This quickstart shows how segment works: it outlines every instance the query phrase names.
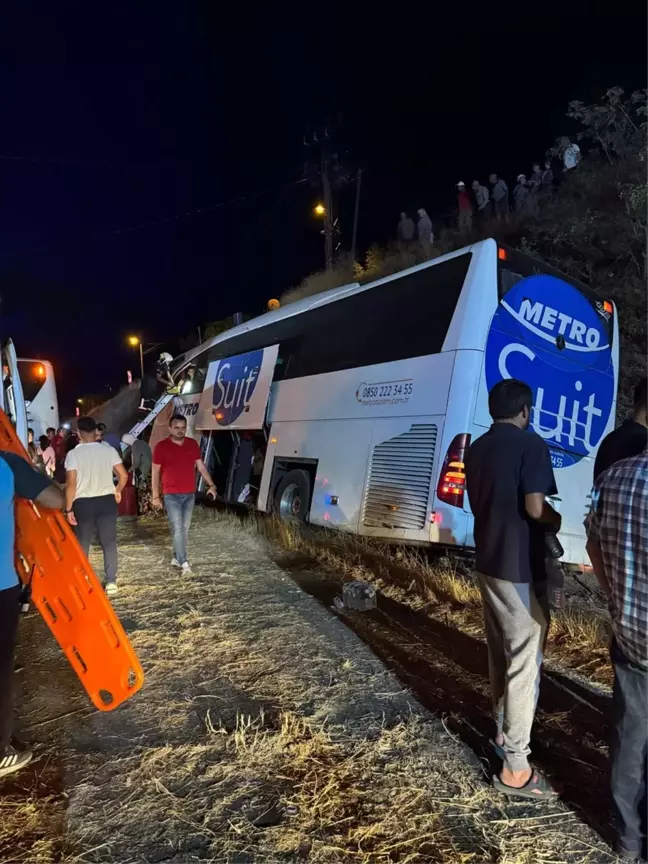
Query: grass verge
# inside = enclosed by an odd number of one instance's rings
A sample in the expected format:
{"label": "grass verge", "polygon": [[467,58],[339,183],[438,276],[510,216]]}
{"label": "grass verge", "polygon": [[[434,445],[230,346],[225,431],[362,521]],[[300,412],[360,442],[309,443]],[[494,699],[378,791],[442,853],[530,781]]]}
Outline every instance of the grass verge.
{"label": "grass verge", "polygon": [[[285,523],[275,518],[256,518],[256,529],[266,537],[279,543],[284,549],[305,554],[341,575],[344,580],[358,579],[373,583],[384,595],[410,607],[451,624],[469,634],[484,637],[481,596],[477,585],[468,568],[462,562],[446,557],[434,561],[427,554],[411,547],[392,547],[361,538],[331,531],[312,532],[296,524]],[[558,666],[577,673],[598,684],[611,685],[612,673],[609,658],[610,624],[606,608],[595,595],[567,597],[564,609],[553,612],[546,653],[549,660]]]}
{"label": "grass verge", "polygon": [[[120,535],[121,590],[114,603],[146,671],[146,687],[113,713],[91,711],[69,667],[38,616],[28,616],[21,629],[20,652],[25,662],[19,716],[27,721],[23,732],[40,749],[32,771],[17,776],[15,789],[3,784],[0,800],[0,861],[78,864],[148,861],[156,864],[294,862],[321,864],[410,864],[432,860],[441,864],[533,864],[595,864],[616,860],[603,843],[563,801],[537,802],[510,801],[492,790],[474,754],[450,730],[453,710],[464,710],[445,693],[435,717],[422,709],[370,649],[343,623],[298,588],[275,563],[252,523],[197,513],[190,540],[195,574],[190,582],[171,568],[166,524],[150,522],[123,528]],[[347,538],[322,536],[321,558],[329,568],[304,566],[324,581],[341,556],[349,565],[347,576],[388,580],[423,608],[439,607],[447,593],[457,597],[480,618],[474,587],[457,571],[446,568],[425,596],[406,557],[371,564],[370,549],[354,563],[335,545]],[[296,552],[309,548],[287,527],[263,522],[260,531],[284,535],[284,545]]]}

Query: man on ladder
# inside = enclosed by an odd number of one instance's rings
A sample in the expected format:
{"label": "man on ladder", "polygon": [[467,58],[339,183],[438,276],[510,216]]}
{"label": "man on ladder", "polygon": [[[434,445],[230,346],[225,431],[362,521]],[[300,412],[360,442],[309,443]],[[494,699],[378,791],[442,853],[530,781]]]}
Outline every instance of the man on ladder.
{"label": "man on ladder", "polygon": [[156,365],[155,370],[155,376],[145,374],[142,379],[141,386],[141,400],[139,410],[148,411],[154,407],[153,403],[159,400],[162,388],[165,388],[167,394],[173,395],[177,392],[175,382],[170,367],[173,360],[173,356],[167,352],[162,352]]}

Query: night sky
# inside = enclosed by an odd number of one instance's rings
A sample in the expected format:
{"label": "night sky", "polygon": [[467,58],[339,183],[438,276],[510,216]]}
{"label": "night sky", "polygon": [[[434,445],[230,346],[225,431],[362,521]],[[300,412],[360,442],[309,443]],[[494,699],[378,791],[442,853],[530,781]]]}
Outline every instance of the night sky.
{"label": "night sky", "polygon": [[[338,150],[351,171],[363,168],[360,247],[393,236],[399,211],[424,206],[435,220],[451,209],[456,180],[469,182],[496,170],[509,181],[541,157],[556,136],[571,131],[564,114],[569,99],[595,100],[617,83],[629,91],[646,85],[645,7],[623,0],[596,17],[592,6],[564,3],[555,9],[516,4],[474,13],[467,4],[369,4],[289,6],[185,2],[39,3],[22,0],[4,6],[0,48],[2,136],[0,142],[0,324],[2,337],[13,336],[20,354],[53,359],[63,408],[81,394],[119,386],[126,368],[138,369],[134,356],[123,346],[127,332],[143,332],[146,340],[174,342],[197,326],[240,310],[259,315],[267,301],[323,265],[323,242],[310,211],[320,192],[299,181],[307,154],[302,141],[309,128],[334,121]],[[342,242],[350,246],[353,186],[341,195]]]}

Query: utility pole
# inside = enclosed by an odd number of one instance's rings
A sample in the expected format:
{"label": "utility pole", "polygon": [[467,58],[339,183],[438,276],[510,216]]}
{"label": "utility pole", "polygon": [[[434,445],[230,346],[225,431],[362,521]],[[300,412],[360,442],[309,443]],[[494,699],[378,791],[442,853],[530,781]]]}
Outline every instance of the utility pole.
{"label": "utility pole", "polygon": [[331,153],[332,137],[327,126],[311,133],[308,138],[304,136],[304,146],[310,149],[317,146],[319,150],[319,157],[317,161],[307,162],[305,169],[305,173],[314,185],[321,185],[323,197],[323,212],[316,208],[316,213],[324,218],[324,227],[322,232],[325,242],[325,267],[327,271],[332,269],[334,253],[334,237],[339,231],[334,214],[333,187],[340,180],[332,179],[331,174],[340,173],[337,164],[337,154]]}
{"label": "utility pole", "polygon": [[362,169],[358,169],[356,179],[356,192],[354,213],[352,237],[351,258],[353,265],[356,261],[357,235],[361,184]]}
{"label": "utility pole", "polygon": [[333,225],[332,202],[329,173],[329,140],[328,132],[325,130],[324,138],[321,147],[321,173],[325,211],[324,218],[325,256],[325,266],[327,271],[331,270],[333,265]]}

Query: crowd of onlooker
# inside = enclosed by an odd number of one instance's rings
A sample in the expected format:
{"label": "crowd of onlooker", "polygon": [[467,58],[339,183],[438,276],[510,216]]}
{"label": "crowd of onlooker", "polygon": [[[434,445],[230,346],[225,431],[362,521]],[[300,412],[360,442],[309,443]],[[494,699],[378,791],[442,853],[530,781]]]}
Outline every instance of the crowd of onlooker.
{"label": "crowd of onlooker", "polygon": [[[487,185],[476,179],[471,182],[469,190],[463,180],[456,183],[456,207],[455,216],[457,229],[463,233],[468,233],[474,225],[483,226],[494,219],[501,223],[507,221],[511,213],[519,217],[534,216],[539,212],[543,200],[548,200],[554,189],[555,176],[552,159],[548,158],[541,164],[537,162],[532,164],[530,174],[519,173],[511,191],[503,178],[496,173],[490,173]],[[434,234],[432,222],[425,209],[419,208],[416,214],[416,223],[407,212],[401,212],[397,228],[397,238],[400,243],[406,245],[418,243],[425,254],[429,252],[434,240]],[[563,137],[559,145],[563,171],[569,171],[578,165],[581,154],[579,146]]]}
{"label": "crowd of onlooker", "polygon": [[[28,428],[28,451],[32,465],[60,483],[65,483],[65,461],[68,453],[76,447],[79,442],[78,433],[66,424],[57,428],[51,427],[47,428],[45,435],[39,436],[37,442],[33,428]],[[105,423],[97,423],[96,428],[96,440],[120,450],[120,441],[118,436],[109,432]]]}

